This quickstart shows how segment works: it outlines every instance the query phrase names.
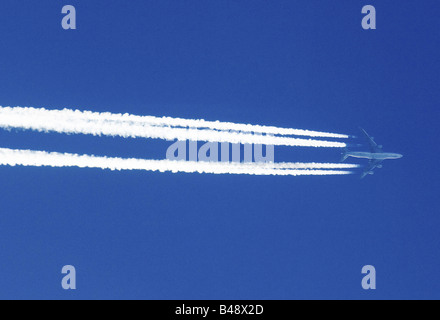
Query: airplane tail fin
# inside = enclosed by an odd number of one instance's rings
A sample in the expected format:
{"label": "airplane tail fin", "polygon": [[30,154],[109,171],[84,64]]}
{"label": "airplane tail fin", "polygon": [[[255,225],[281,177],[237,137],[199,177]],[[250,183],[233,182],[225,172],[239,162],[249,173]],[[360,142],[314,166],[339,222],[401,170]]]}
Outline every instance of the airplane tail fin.
{"label": "airplane tail fin", "polygon": [[343,150],[340,162],[344,162],[348,157],[349,156],[348,154],[348,150],[347,148],[343,148],[345,149]]}

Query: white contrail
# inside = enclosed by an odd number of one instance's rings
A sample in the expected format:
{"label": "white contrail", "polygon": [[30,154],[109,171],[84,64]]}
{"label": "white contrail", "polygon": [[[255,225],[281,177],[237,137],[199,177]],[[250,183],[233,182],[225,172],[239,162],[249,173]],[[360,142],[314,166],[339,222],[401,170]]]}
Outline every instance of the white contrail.
{"label": "white contrail", "polygon": [[260,166],[264,168],[283,169],[353,169],[358,168],[361,166],[356,164],[338,163],[274,163],[268,162],[266,163],[259,163]]}
{"label": "white contrail", "polygon": [[[332,147],[339,148],[346,147],[346,143],[338,142],[267,135],[257,134],[249,132],[218,131],[212,128],[208,129],[195,128],[191,127],[184,128],[172,127],[181,120],[168,118],[142,117],[138,116],[91,112],[65,109],[61,110],[52,110],[16,107],[0,107],[0,127],[7,129],[16,128],[47,132],[100,135],[116,136],[138,138],[154,138],[170,140],[183,140],[253,144],[273,145],[319,147]],[[216,124],[218,128],[228,127],[227,123],[213,122],[208,122]],[[184,120],[181,124],[201,121],[206,122],[202,120]],[[150,120],[140,121],[144,118]],[[152,122],[152,118],[158,120]],[[237,125],[238,127],[247,125]]]}
{"label": "white contrail", "polygon": [[[200,119],[186,119],[166,117],[142,116],[127,114],[115,114],[106,112],[102,113],[64,109],[64,113],[70,117],[82,117],[86,116],[89,120],[101,120],[122,122],[128,122],[146,125],[190,128],[203,129],[209,129],[227,131],[251,132],[264,134],[279,135],[293,135],[313,137],[336,138],[349,138],[349,135],[314,131],[297,129],[273,127],[274,126],[265,126],[215,121],[208,121]],[[16,107],[15,109],[26,109],[29,111],[43,112],[48,111],[43,108],[39,109],[31,108],[24,108]]]}
{"label": "white contrail", "polygon": [[17,166],[28,166],[69,167],[94,168],[116,170],[143,170],[147,171],[199,173],[224,174],[270,175],[294,176],[307,175],[344,175],[351,174],[351,171],[335,170],[290,169],[282,170],[273,167],[265,167],[258,163],[232,163],[210,162],[177,161],[167,160],[158,160],[132,159],[101,157],[90,155],[82,155],[41,151],[23,150],[19,150],[0,148],[0,165]]}

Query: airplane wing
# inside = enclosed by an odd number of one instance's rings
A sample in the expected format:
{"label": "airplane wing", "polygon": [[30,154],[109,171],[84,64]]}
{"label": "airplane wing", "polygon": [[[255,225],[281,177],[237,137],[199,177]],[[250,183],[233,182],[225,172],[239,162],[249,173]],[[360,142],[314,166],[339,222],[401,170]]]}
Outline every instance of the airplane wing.
{"label": "airplane wing", "polygon": [[363,133],[367,139],[369,143],[371,152],[374,153],[382,152],[382,146],[377,145],[377,144],[374,140],[374,138],[370,137],[366,131],[362,128],[359,129],[363,132]]}
{"label": "airplane wing", "polygon": [[374,169],[381,166],[379,165],[384,161],[382,160],[370,160],[369,163],[368,167],[365,169],[361,176],[361,179],[365,177],[366,175],[371,174],[371,175],[374,174]]}

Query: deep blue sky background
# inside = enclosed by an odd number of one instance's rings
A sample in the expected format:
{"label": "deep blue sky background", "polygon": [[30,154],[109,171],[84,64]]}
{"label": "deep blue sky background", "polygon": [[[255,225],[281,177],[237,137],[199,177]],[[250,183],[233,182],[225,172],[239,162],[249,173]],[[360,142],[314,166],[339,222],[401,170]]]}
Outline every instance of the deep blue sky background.
{"label": "deep blue sky background", "polygon": [[[242,1],[34,1],[2,0],[0,7],[0,105],[81,109],[262,124],[354,134],[360,124],[388,151],[404,153],[404,159],[387,162],[375,175],[359,181],[359,175],[339,177],[269,177],[101,171],[97,169],[0,167],[0,298],[54,298],[59,299],[96,298],[194,299],[401,298],[440,298],[439,253],[439,136],[440,7],[438,1]],[[1,147],[20,148],[114,156],[163,158],[170,142],[0,131]],[[317,150],[276,147],[275,156],[278,161],[339,161],[339,150]],[[379,289],[367,292],[361,289],[361,267],[369,263],[377,267]],[[61,290],[61,267],[70,263],[77,268],[78,291],[72,292]],[[77,6],[77,31],[64,31],[61,27],[61,8],[68,3]],[[377,8],[377,31],[364,31],[361,27],[361,7],[371,3]]]}

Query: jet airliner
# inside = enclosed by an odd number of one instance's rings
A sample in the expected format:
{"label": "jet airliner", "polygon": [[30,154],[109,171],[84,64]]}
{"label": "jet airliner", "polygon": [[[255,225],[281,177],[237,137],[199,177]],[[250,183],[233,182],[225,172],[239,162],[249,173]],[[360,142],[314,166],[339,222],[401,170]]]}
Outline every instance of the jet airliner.
{"label": "jet airliner", "polygon": [[367,175],[374,175],[374,169],[378,168],[382,168],[382,161],[390,159],[398,159],[403,157],[403,155],[396,153],[387,153],[382,151],[382,146],[377,144],[374,140],[374,138],[370,137],[364,129],[360,128],[360,129],[367,139],[370,146],[370,152],[361,152],[345,150],[342,157],[341,162],[345,161],[349,157],[369,159],[369,163],[367,167],[362,174],[360,178],[364,178]]}

